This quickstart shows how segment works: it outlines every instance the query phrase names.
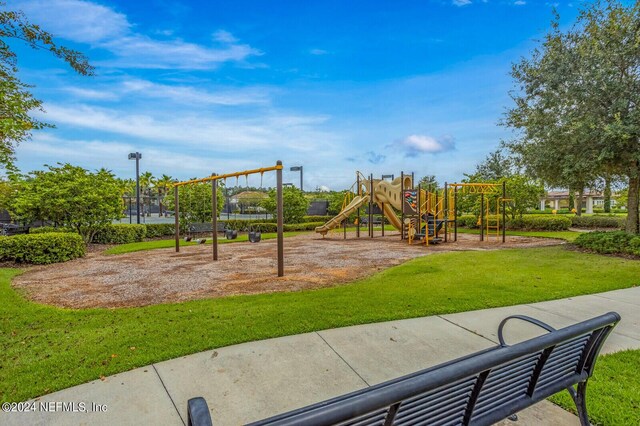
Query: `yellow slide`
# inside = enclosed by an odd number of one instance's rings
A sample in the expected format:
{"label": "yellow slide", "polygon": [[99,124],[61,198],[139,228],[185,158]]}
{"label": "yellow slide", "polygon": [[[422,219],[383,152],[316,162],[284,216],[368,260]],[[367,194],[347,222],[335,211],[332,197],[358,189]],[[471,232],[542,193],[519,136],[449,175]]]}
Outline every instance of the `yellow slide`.
{"label": "yellow slide", "polygon": [[384,204],[380,203],[378,204],[381,209],[384,207],[384,213],[385,217],[389,222],[393,226],[399,231],[403,230],[402,229],[402,223],[400,219],[397,215],[394,210],[389,204]]}
{"label": "yellow slide", "polygon": [[369,202],[369,198],[368,194],[363,196],[355,196],[351,202],[337,215],[331,219],[323,225],[315,228],[315,232],[322,234],[323,236],[327,234],[330,230],[340,226],[342,222],[352,214],[360,207],[365,204]]}

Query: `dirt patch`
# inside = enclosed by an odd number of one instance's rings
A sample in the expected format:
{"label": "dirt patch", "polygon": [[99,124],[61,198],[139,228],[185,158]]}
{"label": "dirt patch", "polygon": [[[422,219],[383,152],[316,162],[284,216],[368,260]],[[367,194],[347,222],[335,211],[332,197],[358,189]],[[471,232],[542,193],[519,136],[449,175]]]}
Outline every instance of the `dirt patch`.
{"label": "dirt patch", "polygon": [[331,286],[361,278],[416,257],[424,256],[434,252],[469,250],[488,250],[504,248],[556,245],[562,241],[544,238],[508,237],[506,244],[497,244],[495,240],[480,243],[478,235],[459,234],[458,242],[435,245],[409,245],[396,234],[383,237],[356,239],[352,233],[344,241],[341,234],[334,233],[324,238],[314,234],[307,234],[285,239],[285,277],[277,278],[276,240],[267,240],[258,244],[244,243],[223,244],[219,246],[219,261],[214,264],[210,245],[182,247],[180,254],[171,249],[162,249],[119,255],[106,255],[92,251],[86,257],[61,264],[32,267],[13,280],[14,287],[24,290],[26,296],[37,302],[71,308],[108,307],[129,307],[234,295],[300,290]]}

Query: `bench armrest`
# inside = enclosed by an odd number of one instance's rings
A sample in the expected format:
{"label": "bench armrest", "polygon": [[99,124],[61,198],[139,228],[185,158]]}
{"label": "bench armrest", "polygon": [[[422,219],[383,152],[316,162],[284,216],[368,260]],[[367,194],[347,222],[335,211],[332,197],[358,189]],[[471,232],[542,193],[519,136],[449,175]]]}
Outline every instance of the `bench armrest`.
{"label": "bench armrest", "polygon": [[200,397],[196,397],[188,400],[187,425],[190,426],[212,426],[212,420],[210,415],[208,406],[204,398]]}
{"label": "bench armrest", "polygon": [[510,319],[518,319],[538,326],[550,332],[557,330],[549,325],[541,321],[528,316],[520,315],[513,315],[507,317],[502,320],[498,328],[498,335],[500,346],[503,347],[510,346],[506,344],[504,339],[503,332],[504,327]]}

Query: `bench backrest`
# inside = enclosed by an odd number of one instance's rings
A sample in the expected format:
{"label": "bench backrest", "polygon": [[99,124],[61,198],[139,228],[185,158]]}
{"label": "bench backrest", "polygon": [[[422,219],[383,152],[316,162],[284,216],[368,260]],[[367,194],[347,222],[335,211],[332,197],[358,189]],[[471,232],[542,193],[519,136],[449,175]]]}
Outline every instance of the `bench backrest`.
{"label": "bench backrest", "polygon": [[0,231],[0,235],[4,235],[9,236],[21,234],[28,234],[30,228],[25,226],[9,225],[4,225]]}
{"label": "bench backrest", "polygon": [[613,312],[510,346],[503,345],[371,387],[257,422],[250,425],[357,425],[462,424],[487,425],[492,424],[570,386],[585,381],[592,373],[597,356],[607,336],[621,317]]}

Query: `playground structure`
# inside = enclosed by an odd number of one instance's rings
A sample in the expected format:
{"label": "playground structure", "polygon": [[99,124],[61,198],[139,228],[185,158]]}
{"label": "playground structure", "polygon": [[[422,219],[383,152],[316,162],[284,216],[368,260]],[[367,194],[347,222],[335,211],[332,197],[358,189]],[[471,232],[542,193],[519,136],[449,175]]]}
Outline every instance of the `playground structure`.
{"label": "playground structure", "polygon": [[341,210],[337,215],[314,230],[324,237],[328,232],[342,226],[346,237],[347,220],[351,215],[356,214],[356,236],[360,238],[360,209],[365,207],[368,215],[367,225],[369,238],[374,238],[373,214],[374,206],[377,206],[382,214],[382,237],[385,231],[385,218],[400,234],[401,238],[411,244],[417,241],[426,245],[457,240],[458,235],[458,197],[464,195],[480,195],[480,212],[478,224],[480,228],[480,242],[494,235],[497,241],[505,242],[506,204],[506,186],[504,182],[500,184],[490,183],[445,183],[443,189],[431,191],[424,189],[419,185],[414,187],[414,175],[401,172],[400,176],[390,181],[383,178],[375,179],[372,174],[368,177],[356,171],[356,181],[346,193]]}
{"label": "playground structure", "polygon": [[[276,171],[276,177],[277,233],[277,249],[278,277],[284,276],[284,254],[283,231],[283,215],[282,174],[283,166],[281,161],[277,161],[275,166],[219,175],[215,173],[208,177],[180,182],[174,183],[175,221],[175,251],[180,252],[180,225],[179,220],[180,216],[179,187],[185,185],[211,182],[212,198],[211,228],[212,246],[212,253],[213,261],[218,261],[218,239],[217,234],[218,226],[217,199],[218,181],[222,179],[245,177],[258,173],[262,176],[265,172]],[[259,241],[259,237],[249,235],[251,242]]]}

